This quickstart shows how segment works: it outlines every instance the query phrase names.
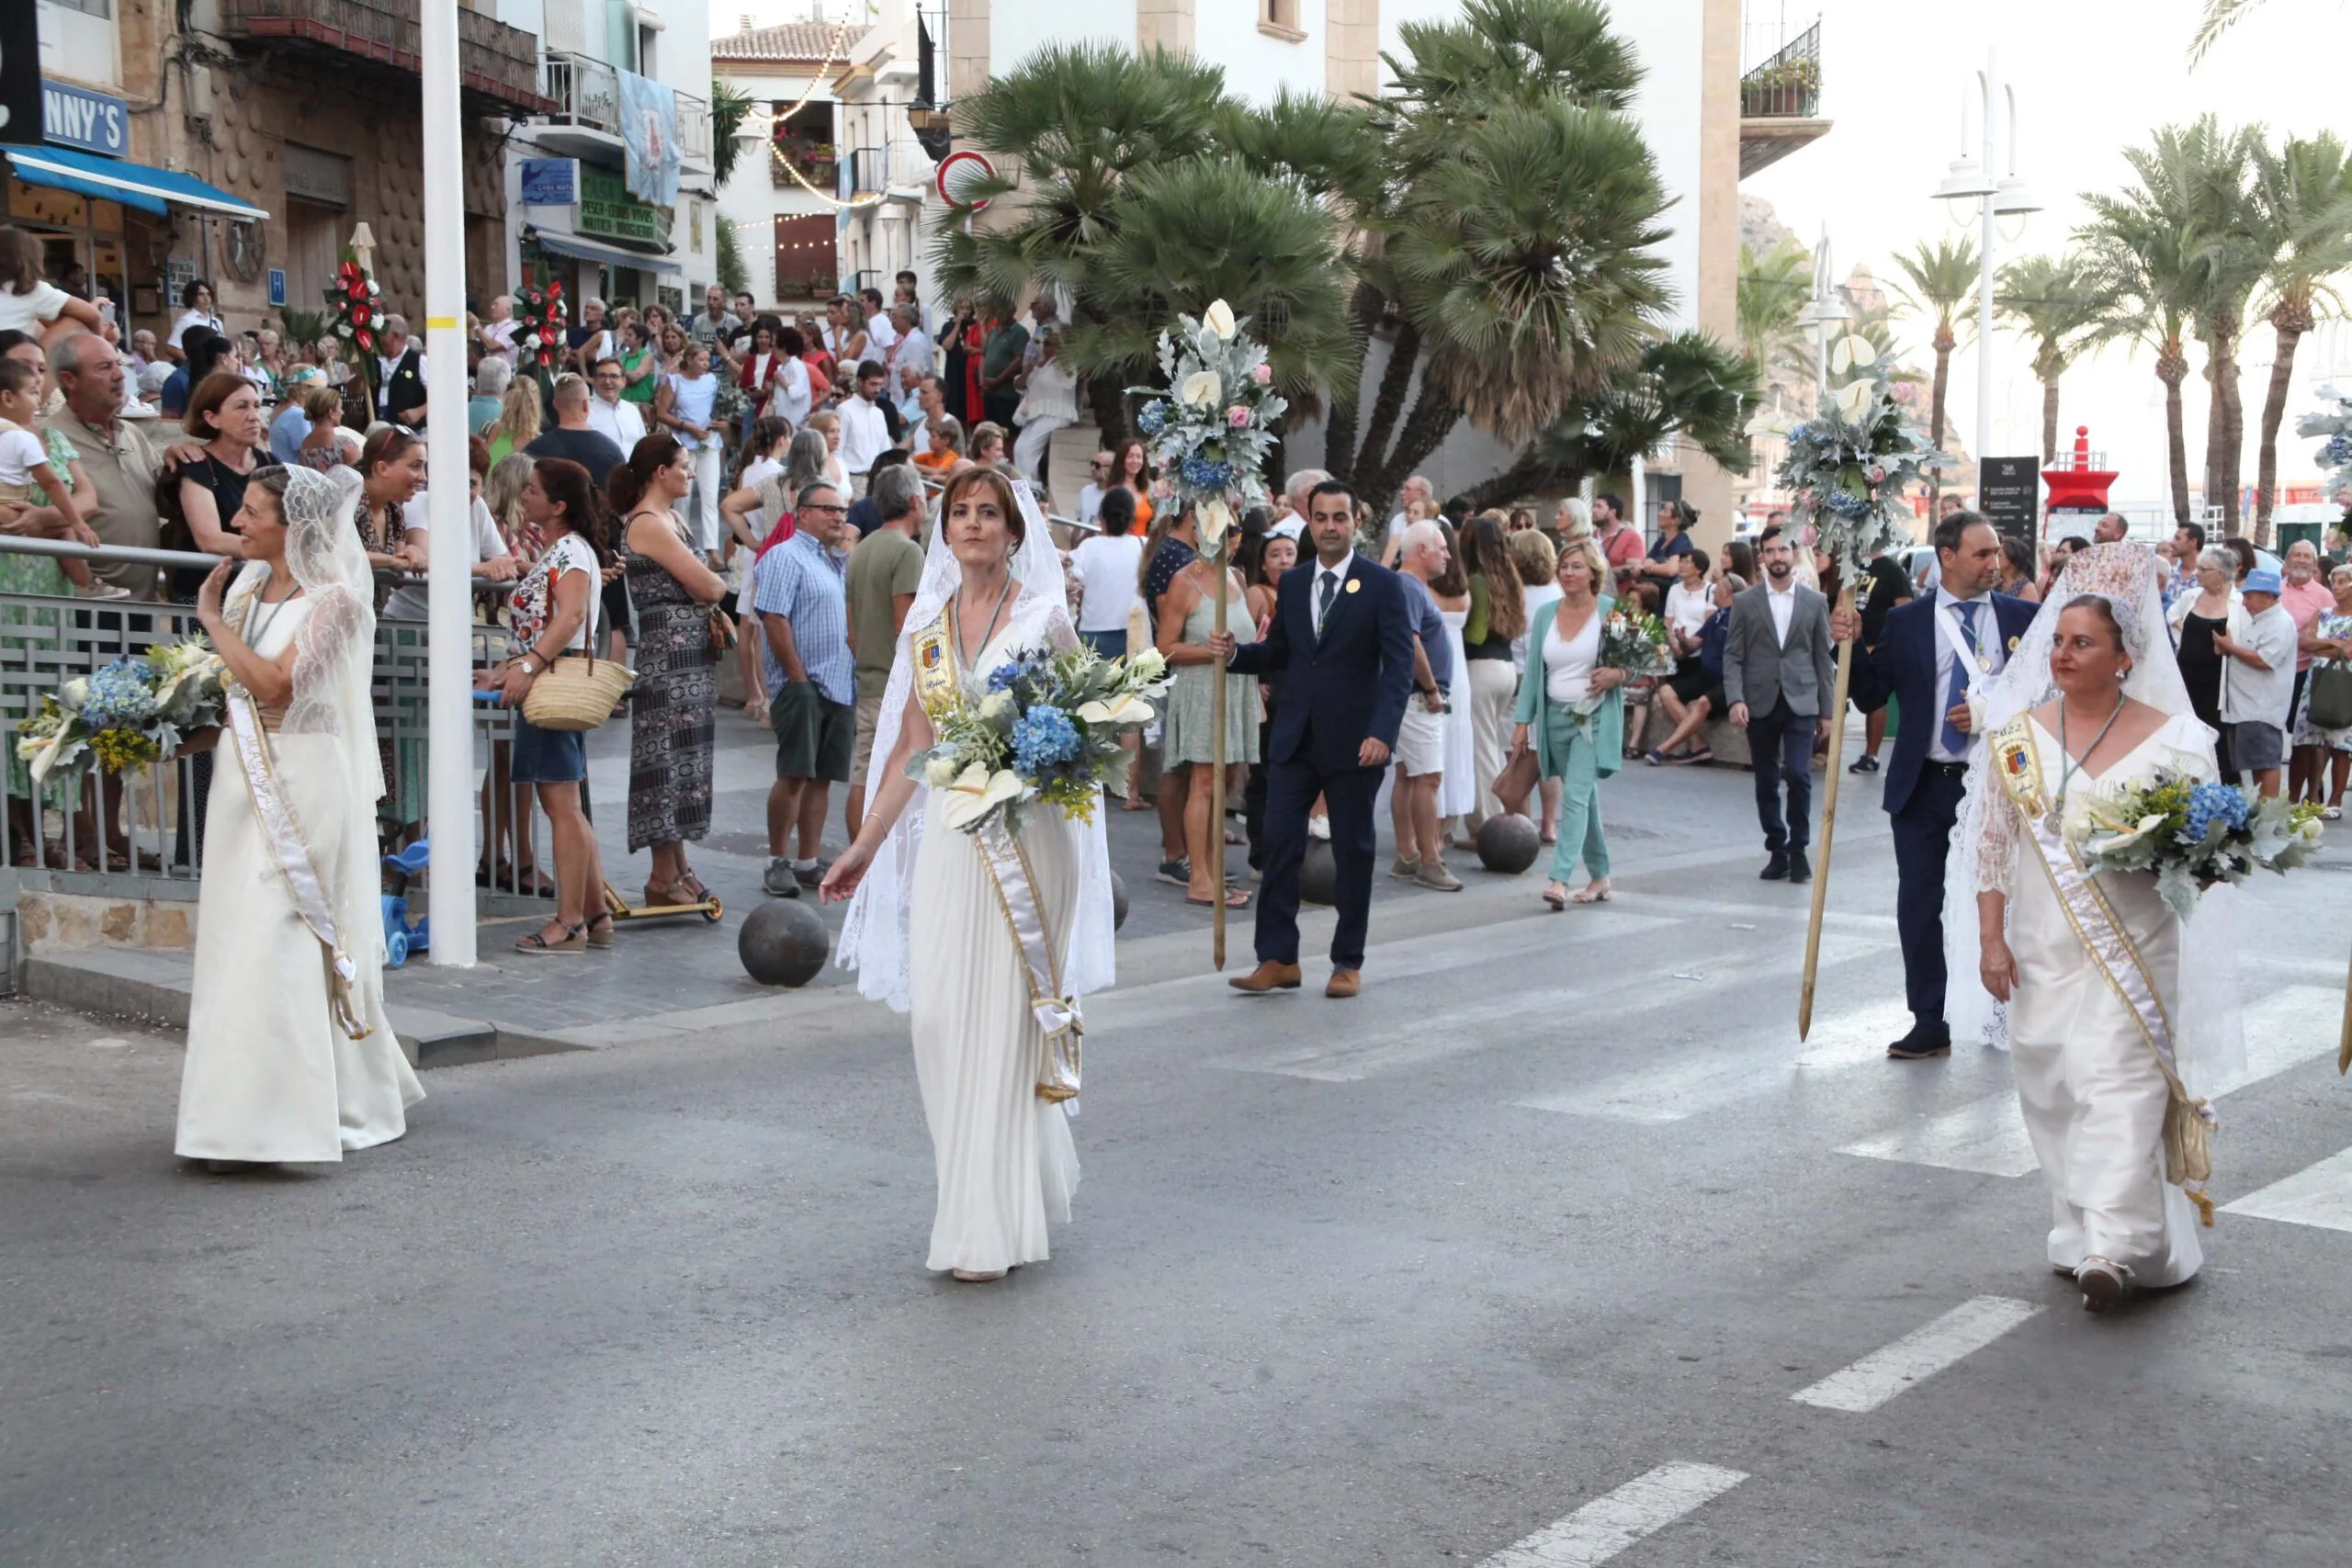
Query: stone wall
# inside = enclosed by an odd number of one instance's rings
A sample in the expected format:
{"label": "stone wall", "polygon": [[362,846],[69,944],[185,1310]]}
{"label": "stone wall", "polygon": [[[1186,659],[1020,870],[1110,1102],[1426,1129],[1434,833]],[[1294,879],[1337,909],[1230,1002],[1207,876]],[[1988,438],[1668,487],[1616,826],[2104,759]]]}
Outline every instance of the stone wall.
{"label": "stone wall", "polygon": [[106,948],[193,949],[197,926],[197,904],[192,900],[160,900],[27,890],[19,894],[17,909],[19,940],[27,952]]}

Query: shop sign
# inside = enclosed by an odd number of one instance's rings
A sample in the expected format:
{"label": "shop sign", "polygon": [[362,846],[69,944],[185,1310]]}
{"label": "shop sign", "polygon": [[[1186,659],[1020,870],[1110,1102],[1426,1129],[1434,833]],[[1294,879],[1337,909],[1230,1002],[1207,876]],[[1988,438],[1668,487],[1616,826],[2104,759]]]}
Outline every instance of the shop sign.
{"label": "shop sign", "polygon": [[1978,502],[1981,514],[2001,533],[2030,541],[2036,537],[2036,522],[2041,496],[2040,460],[2036,457],[1980,458],[1979,466]]}
{"label": "shop sign", "polygon": [[46,80],[41,84],[42,118],[46,141],[51,143],[118,158],[127,153],[128,111],[124,99]]}
{"label": "shop sign", "polygon": [[577,159],[551,158],[529,158],[521,161],[521,201],[525,206],[570,207],[581,202],[581,165]]}
{"label": "shop sign", "polygon": [[630,197],[620,176],[608,172],[584,167],[580,170],[580,196],[577,231],[583,234],[655,245],[665,243],[669,218],[664,210]]}
{"label": "shop sign", "polygon": [[274,308],[282,308],[288,303],[288,282],[286,271],[280,268],[270,268],[267,273],[267,303]]}

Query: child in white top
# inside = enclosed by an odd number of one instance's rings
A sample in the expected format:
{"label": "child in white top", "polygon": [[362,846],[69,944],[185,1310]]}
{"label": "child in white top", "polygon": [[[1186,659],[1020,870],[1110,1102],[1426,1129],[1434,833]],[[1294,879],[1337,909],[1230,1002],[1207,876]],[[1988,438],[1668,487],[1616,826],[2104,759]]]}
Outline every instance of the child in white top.
{"label": "child in white top", "polygon": [[45,350],[52,338],[69,331],[103,332],[103,320],[96,307],[54,287],[42,277],[43,255],[39,243],[30,232],[10,226],[0,226],[0,330],[19,331],[41,342]]}
{"label": "child in white top", "polygon": [[[69,536],[92,545],[98,541],[80,513],[68,477],[53,464],[41,436],[30,428],[41,395],[43,374],[40,367],[13,357],[0,357],[0,502],[52,506],[69,524]],[[85,597],[121,597],[125,591],[96,584],[87,560],[65,558],[57,562],[77,594]]]}

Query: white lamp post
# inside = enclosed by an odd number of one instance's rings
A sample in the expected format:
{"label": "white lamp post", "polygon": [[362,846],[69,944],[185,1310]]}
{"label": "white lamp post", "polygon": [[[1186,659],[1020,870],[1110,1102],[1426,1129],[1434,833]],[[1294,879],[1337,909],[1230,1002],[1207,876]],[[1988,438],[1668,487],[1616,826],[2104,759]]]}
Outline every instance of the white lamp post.
{"label": "white lamp post", "polygon": [[1845,305],[1834,293],[1829,243],[1825,225],[1815,253],[1813,297],[1796,318],[1799,325],[1812,330],[1816,343],[1816,393],[1826,396],[1828,342],[1833,332],[1841,331],[1850,320]]}
{"label": "white lamp post", "polygon": [[[1969,155],[1965,146],[1965,113],[1963,117],[1963,150],[1932,195],[1949,203],[1957,219],[1973,204],[1980,225],[1980,273],[1978,291],[1978,407],[1974,436],[1976,459],[1981,463],[1990,451],[1993,405],[1993,351],[1997,219],[2016,218],[2020,233],[2024,218],[2041,208],[2016,169],[2016,96],[1998,78],[1997,51],[1988,49],[1985,65],[1978,79],[1982,128],[1982,162]],[[2009,123],[2007,174],[1997,175],[1999,120],[2005,112]]]}

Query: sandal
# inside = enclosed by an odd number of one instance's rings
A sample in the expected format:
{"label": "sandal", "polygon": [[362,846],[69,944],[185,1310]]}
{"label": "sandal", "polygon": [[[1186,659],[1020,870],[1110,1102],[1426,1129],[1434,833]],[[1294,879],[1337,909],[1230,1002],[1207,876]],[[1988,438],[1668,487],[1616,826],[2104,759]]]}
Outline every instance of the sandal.
{"label": "sandal", "polygon": [[709,890],[692,871],[684,872],[672,886],[673,891],[685,892],[689,896],[685,901],[691,903],[707,902],[712,897]]}
{"label": "sandal", "polygon": [[650,880],[645,885],[642,903],[645,908],[662,908],[684,906],[695,901],[684,896],[684,883],[683,878],[676,882],[665,883]]}
{"label": "sandal", "polygon": [[1541,895],[1543,901],[1555,911],[1564,911],[1566,906],[1567,894],[1564,885],[1554,883],[1547,886]]}
{"label": "sandal", "polygon": [[[1229,886],[1225,889],[1225,907],[1228,909],[1240,909],[1249,908],[1253,898],[1251,892],[1243,888]],[[1213,908],[1216,902],[1213,898],[1193,897],[1187,893],[1186,904],[1205,908]]]}
{"label": "sandal", "polygon": [[1581,905],[1606,903],[1611,899],[1613,893],[1607,880],[1603,878],[1591,882],[1570,896],[1570,901]]}
{"label": "sandal", "polygon": [[589,948],[609,950],[614,946],[616,924],[613,915],[608,911],[597,915],[585,924],[585,942]]}
{"label": "sandal", "polygon": [[549,925],[566,933],[562,939],[550,943],[541,932],[531,932],[517,940],[514,945],[516,953],[531,954],[578,952],[588,946],[584,927],[571,924],[557,919]]}

